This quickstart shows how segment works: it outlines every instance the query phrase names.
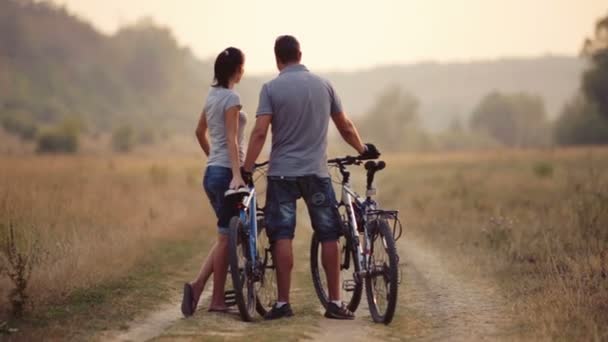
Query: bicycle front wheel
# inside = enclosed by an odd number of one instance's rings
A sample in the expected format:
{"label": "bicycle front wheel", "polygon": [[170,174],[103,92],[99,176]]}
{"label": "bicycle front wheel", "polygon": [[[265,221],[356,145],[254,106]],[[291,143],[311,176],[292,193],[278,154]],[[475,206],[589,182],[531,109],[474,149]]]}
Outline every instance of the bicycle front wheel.
{"label": "bicycle front wheel", "polygon": [[[363,283],[355,278],[355,274],[359,274],[360,268],[357,258],[357,252],[346,237],[342,236],[339,240],[340,270],[340,294],[341,298],[346,304],[349,310],[353,312],[356,311],[361,299],[363,287]],[[324,308],[326,309],[329,301],[327,278],[322,262],[322,247],[316,233],[313,233],[311,244],[310,259],[313,284],[319,299]]]}
{"label": "bicycle front wheel", "polygon": [[258,222],[258,237],[257,244],[259,260],[257,271],[259,275],[259,281],[256,282],[256,295],[257,301],[256,310],[263,318],[268,311],[270,311],[277,299],[277,287],[275,271],[276,271],[269,242],[264,231],[264,226]]}
{"label": "bicycle front wheel", "polygon": [[370,261],[365,281],[366,283],[366,292],[370,313],[374,322],[388,324],[392,321],[396,307],[398,290],[398,276],[399,272],[398,267],[398,256],[396,250],[395,241],[389,225],[385,220],[379,219],[370,222],[368,226],[371,240]]}
{"label": "bicycle front wheel", "polygon": [[248,322],[252,321],[256,308],[256,292],[254,286],[254,280],[251,274],[251,267],[252,263],[249,256],[249,245],[248,238],[244,231],[242,223],[239,217],[233,217],[230,222],[229,228],[230,228],[228,249],[229,259],[229,266],[233,284],[237,306],[242,320]]}

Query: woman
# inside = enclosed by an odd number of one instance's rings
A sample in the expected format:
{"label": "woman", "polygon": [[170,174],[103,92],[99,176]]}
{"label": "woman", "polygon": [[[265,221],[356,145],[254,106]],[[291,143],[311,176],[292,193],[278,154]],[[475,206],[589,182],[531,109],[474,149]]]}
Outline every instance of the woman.
{"label": "woman", "polygon": [[[182,306],[182,313],[186,316],[192,315],[195,311],[202,292],[209,277],[213,272],[213,292],[209,311],[218,311],[223,312],[227,310],[224,298],[224,288],[227,274],[228,260],[227,252],[228,240],[228,220],[225,215],[220,215],[224,201],[224,195],[227,190],[246,186],[239,171],[244,158],[244,127],[246,123],[246,115],[240,111],[242,107],[239,96],[234,90],[234,86],[240,82],[244,72],[244,54],[237,48],[229,47],[217,56],[214,68],[214,82],[208,94],[205,105],[196,130],[196,135],[202,149],[208,158],[203,184],[205,191],[218,218],[218,235],[217,240],[203,264],[197,277],[194,281],[185,284]],[[211,141],[207,139],[207,130]]]}

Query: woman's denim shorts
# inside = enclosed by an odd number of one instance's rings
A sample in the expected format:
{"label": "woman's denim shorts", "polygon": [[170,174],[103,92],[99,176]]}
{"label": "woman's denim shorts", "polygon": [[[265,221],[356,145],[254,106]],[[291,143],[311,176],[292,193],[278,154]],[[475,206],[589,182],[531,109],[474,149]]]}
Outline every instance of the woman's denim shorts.
{"label": "woman's denim shorts", "polygon": [[230,183],[232,179],[232,172],[230,168],[215,166],[208,166],[203,179],[203,186],[218,219],[217,223],[219,233],[223,235],[228,235],[229,231],[229,223],[231,218],[239,213],[234,208],[225,208],[225,201],[224,194],[229,188]]}

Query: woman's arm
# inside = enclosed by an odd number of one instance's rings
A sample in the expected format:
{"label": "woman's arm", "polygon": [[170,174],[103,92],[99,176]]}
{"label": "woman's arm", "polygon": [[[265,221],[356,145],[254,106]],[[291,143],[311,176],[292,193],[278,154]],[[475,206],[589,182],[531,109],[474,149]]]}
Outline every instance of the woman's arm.
{"label": "woman's arm", "polygon": [[229,188],[234,189],[245,185],[241,175],[240,168],[241,168],[239,156],[238,134],[239,126],[239,118],[240,106],[232,106],[225,113],[226,139],[230,159],[233,178]]}
{"label": "woman's arm", "polygon": [[195,132],[199,144],[206,155],[207,156],[209,156],[210,152],[210,147],[209,142],[206,135],[207,127],[206,115],[205,112],[202,112]]}

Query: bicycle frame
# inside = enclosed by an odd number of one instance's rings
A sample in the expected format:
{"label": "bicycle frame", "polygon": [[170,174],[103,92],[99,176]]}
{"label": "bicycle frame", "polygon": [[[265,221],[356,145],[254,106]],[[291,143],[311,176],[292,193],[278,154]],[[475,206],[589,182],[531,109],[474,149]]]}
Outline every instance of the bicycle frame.
{"label": "bicycle frame", "polygon": [[[358,263],[359,263],[362,275],[365,276],[368,270],[368,266],[370,262],[370,236],[367,229],[367,212],[371,209],[375,209],[377,203],[371,199],[369,195],[364,201],[351,187],[350,180],[346,179],[342,185],[341,198],[341,204],[345,206],[349,222],[349,227],[356,242],[357,248]],[[354,209],[352,204],[354,202],[363,209],[362,215],[363,225],[363,237],[364,245],[361,244],[358,224],[355,215]]]}
{"label": "bicycle frame", "polygon": [[[248,235],[249,253],[250,260],[255,262],[256,258],[257,246],[257,214],[252,214],[252,210],[257,212],[257,204],[255,188],[253,186],[249,186],[249,195],[245,196],[240,204],[239,217]],[[249,214],[249,217],[246,216]]]}

